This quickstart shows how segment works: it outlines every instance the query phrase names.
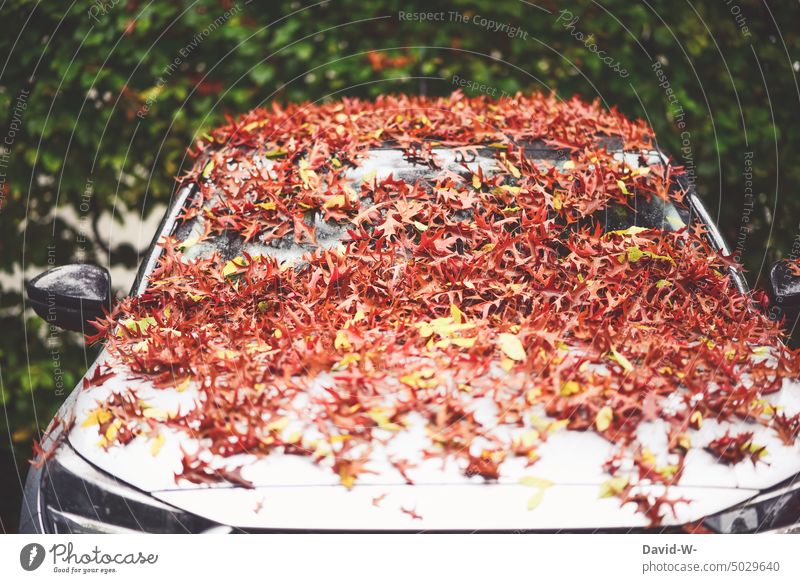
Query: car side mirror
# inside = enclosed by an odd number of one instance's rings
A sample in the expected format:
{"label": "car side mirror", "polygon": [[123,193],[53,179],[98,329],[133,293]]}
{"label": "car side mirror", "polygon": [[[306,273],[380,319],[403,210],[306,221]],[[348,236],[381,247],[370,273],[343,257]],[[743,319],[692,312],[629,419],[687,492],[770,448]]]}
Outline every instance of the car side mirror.
{"label": "car side mirror", "polygon": [[104,315],[103,308],[110,309],[111,278],[108,271],[102,267],[89,264],[72,264],[54,268],[43,273],[28,282],[26,287],[29,300],[36,314],[49,323],[64,329],[83,332],[94,332],[88,323]]}
{"label": "car side mirror", "polygon": [[791,329],[800,311],[800,276],[792,270],[790,264],[785,261],[779,261],[772,265],[769,272],[769,284],[768,291],[771,302],[771,314],[776,318],[786,316],[787,320],[786,325]]}

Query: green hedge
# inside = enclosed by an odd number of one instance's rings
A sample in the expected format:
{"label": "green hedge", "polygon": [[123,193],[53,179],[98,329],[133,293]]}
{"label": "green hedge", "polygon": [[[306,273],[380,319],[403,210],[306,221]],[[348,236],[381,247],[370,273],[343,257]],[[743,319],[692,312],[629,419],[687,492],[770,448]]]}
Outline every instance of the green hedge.
{"label": "green hedge", "polygon": [[[740,254],[753,284],[763,264],[791,251],[800,219],[800,199],[794,191],[800,183],[797,62],[800,57],[796,2],[704,0],[696,2],[608,0],[593,2],[456,1],[436,14],[432,2],[349,0],[260,4],[229,0],[188,2],[184,0],[101,0],[77,3],[65,13],[67,3],[8,1],[3,9],[2,55],[10,55],[0,78],[0,107],[8,116],[0,140],[12,141],[0,158],[3,204],[0,237],[0,268],[12,280],[0,289],[0,373],[2,380],[0,431],[10,431],[19,447],[26,447],[36,426],[45,423],[91,359],[74,334],[49,335],[45,325],[21,310],[20,271],[69,261],[84,250],[88,257],[108,258],[89,230],[54,219],[54,207],[70,207],[85,223],[117,202],[144,212],[169,198],[189,145],[211,125],[265,102],[379,95],[388,92],[447,94],[461,84],[466,92],[508,93],[535,89],[601,99],[632,116],[646,118],[655,128],[662,147],[695,172],[699,192]],[[137,259],[132,249],[111,249],[111,261],[132,267]]]}

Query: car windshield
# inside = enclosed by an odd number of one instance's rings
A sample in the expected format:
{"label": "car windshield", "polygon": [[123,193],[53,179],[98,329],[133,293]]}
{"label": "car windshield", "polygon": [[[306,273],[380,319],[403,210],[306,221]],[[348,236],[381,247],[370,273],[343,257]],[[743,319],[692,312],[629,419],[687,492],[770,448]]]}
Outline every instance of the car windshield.
{"label": "car windshield", "polygon": [[[223,260],[229,260],[246,253],[252,256],[271,256],[281,261],[296,260],[315,250],[330,248],[348,240],[348,224],[322,220],[321,213],[309,213],[305,221],[316,233],[316,243],[296,243],[292,234],[263,243],[253,239],[246,242],[240,233],[233,231],[213,234],[199,242],[193,243],[204,230],[202,214],[177,226],[176,235],[178,241],[193,242],[185,247],[185,260],[189,261],[218,253]],[[361,181],[391,177],[408,183],[425,182],[430,183],[443,172],[448,171],[467,177],[479,170],[490,176],[497,167],[494,152],[491,148],[480,148],[468,151],[433,147],[432,153],[439,167],[433,168],[426,164],[410,160],[401,148],[372,149],[359,163],[346,174],[356,191]],[[666,231],[676,231],[691,223],[690,209],[656,197],[632,195],[627,205],[613,204],[582,219],[570,227],[601,225],[604,232],[623,230],[633,226]],[[526,156],[538,165],[563,166],[569,156],[551,148],[533,146],[526,148]],[[663,164],[658,152],[640,153],[620,153],[614,155],[633,169]],[[259,156],[255,163],[268,166],[272,163],[268,156]],[[362,207],[370,207],[370,200],[361,200]],[[470,220],[470,213],[465,213],[460,220]]]}

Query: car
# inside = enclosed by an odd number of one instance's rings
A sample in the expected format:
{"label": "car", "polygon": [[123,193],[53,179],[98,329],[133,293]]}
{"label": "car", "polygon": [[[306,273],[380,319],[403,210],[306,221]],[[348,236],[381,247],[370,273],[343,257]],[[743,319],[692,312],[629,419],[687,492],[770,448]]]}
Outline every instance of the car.
{"label": "car", "polygon": [[257,109],[206,135],[192,150],[197,163],[183,178],[145,257],[130,294],[109,310],[111,281],[105,268],[87,264],[59,266],[29,281],[28,298],[35,311],[50,322],[88,335],[104,349],[63,405],[40,443],[26,482],[20,529],[27,533],[176,532],[797,532],[800,527],[800,383],[800,359],[786,344],[779,320],[798,308],[800,278],[789,261],[771,270],[771,304],[751,290],[684,170],[658,149],[649,127],[595,103],[536,94],[491,99],[456,94],[437,98],[396,96]]}

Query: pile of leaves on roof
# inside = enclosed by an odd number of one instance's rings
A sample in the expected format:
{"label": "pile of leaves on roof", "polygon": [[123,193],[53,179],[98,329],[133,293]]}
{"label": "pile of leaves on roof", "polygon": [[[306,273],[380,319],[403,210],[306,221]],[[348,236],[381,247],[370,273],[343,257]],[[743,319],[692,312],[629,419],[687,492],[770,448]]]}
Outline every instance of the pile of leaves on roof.
{"label": "pile of leaves on roof", "polygon": [[[197,165],[182,181],[200,187],[183,218],[201,220],[205,231],[193,241],[164,240],[162,257],[144,294],[123,300],[100,326],[113,360],[133,378],[145,379],[166,390],[197,390],[196,407],[178,412],[151,411],[132,390],[111,396],[93,415],[106,448],[141,435],[157,439],[160,425],[185,430],[216,456],[287,454],[304,456],[337,474],[346,488],[358,483],[376,449],[386,451],[415,419],[426,426],[424,455],[456,463],[465,475],[495,481],[513,458],[535,465],[538,446],[556,430],[594,431],[615,445],[606,492],[636,506],[655,524],[674,508],[675,500],[642,494],[636,484],[678,484],[694,430],[707,419],[744,420],[774,428],[788,445],[796,441],[800,419],[779,412],[764,399],[800,372],[800,359],[782,344],[780,329],[731,286],[728,260],[711,249],[698,225],[671,231],[634,227],[611,233],[585,218],[600,210],[653,196],[680,205],[685,194],[677,180],[682,169],[672,166],[631,167],[604,146],[613,137],[629,152],[652,150],[653,136],[645,124],[592,104],[540,95],[519,95],[495,101],[454,94],[445,98],[395,97],[257,109],[196,142]],[[187,248],[198,241],[230,234],[268,246],[288,239],[313,249],[299,262],[282,262],[268,255],[225,258],[217,254],[186,259]],[[434,179],[414,183],[372,175],[354,185],[346,176],[370,150],[388,144],[401,149],[408,160],[433,170]],[[497,172],[440,170],[434,148],[454,148],[467,160],[478,146],[493,148]],[[745,433],[706,444],[721,463],[759,462],[764,450]],[[180,478],[199,483],[225,479],[248,485],[240,473],[214,470],[204,456],[186,453]],[[657,418],[668,423],[668,458],[658,460],[637,440],[637,426]],[[313,250],[320,221],[347,228],[347,238],[337,247]],[[534,164],[521,145],[539,142],[566,154],[560,164]],[[413,461],[389,456],[401,476],[413,483]],[[474,412],[478,401],[494,404],[491,421]]]}

